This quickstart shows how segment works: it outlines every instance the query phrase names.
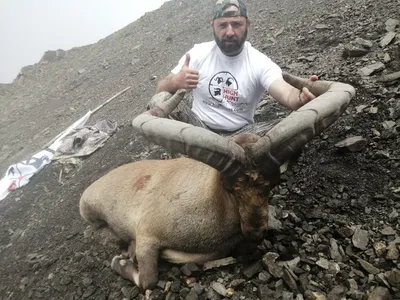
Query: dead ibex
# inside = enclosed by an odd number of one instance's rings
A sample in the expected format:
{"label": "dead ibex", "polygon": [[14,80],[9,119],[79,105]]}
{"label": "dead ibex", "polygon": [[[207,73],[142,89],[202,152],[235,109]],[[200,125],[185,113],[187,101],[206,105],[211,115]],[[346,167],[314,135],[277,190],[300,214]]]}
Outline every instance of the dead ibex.
{"label": "dead ibex", "polygon": [[279,177],[279,166],[314,137],[335,121],[345,110],[355,93],[354,88],[346,84],[324,81],[312,82],[285,74],[284,79],[298,88],[306,86],[318,97],[287,117],[261,138],[253,135],[239,135],[232,139],[220,136],[205,129],[165,118],[183,98],[184,91],[179,91],[172,97],[155,108],[136,117],[133,121],[133,127],[150,140],[172,151],[185,154],[190,158],[180,158],[172,160],[152,160],[136,162],[119,167],[93,183],[83,194],[80,203],[80,211],[83,218],[90,222],[104,221],[117,236],[130,244],[130,260],[115,256],[112,268],[126,278],[132,280],[143,290],[154,288],[158,282],[158,262],[159,256],[174,263],[196,262],[200,264],[224,256],[246,237],[258,239],[262,237],[268,226],[268,209],[267,196]]}

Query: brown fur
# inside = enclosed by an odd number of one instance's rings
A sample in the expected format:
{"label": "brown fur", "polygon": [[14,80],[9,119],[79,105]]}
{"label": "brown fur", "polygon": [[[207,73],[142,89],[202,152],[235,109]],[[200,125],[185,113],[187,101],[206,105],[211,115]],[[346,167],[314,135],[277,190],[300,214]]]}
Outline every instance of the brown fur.
{"label": "brown fur", "polygon": [[203,163],[187,158],[170,160],[140,161],[122,166],[110,172],[95,182],[85,190],[80,201],[80,212],[82,217],[89,222],[105,221],[118,237],[130,244],[131,260],[137,260],[140,272],[132,273],[132,262],[125,269],[119,265],[120,260],[113,260],[114,268],[124,277],[134,281],[143,290],[154,288],[158,281],[158,258],[161,257],[175,263],[195,262],[201,264],[209,260],[220,258],[227,254],[245,237],[260,238],[267,228],[268,216],[268,205],[264,191],[269,192],[269,183],[264,181],[257,172],[246,171],[234,181],[230,189],[224,189],[224,179],[218,171]]}

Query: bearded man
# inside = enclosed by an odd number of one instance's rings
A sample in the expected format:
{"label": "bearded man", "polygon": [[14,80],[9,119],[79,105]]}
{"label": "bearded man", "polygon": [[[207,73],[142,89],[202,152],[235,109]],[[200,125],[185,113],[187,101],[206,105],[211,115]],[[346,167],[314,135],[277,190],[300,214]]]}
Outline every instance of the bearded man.
{"label": "bearded man", "polygon": [[[157,93],[165,91],[173,93],[180,89],[192,90],[193,101],[192,106],[187,108],[180,106],[173,118],[198,126],[204,127],[216,132],[235,133],[247,131],[262,135],[271,128],[271,122],[265,122],[254,124],[254,115],[258,104],[266,91],[281,104],[293,110],[297,109],[316,97],[306,88],[301,91],[293,87],[284,81],[280,67],[267,56],[254,48],[246,40],[250,22],[245,4],[242,0],[218,0],[214,8],[213,18],[211,25],[214,35],[214,41],[197,44],[182,57],[177,65],[168,76],[158,82],[157,87]],[[310,80],[317,80],[317,76],[312,76]]]}

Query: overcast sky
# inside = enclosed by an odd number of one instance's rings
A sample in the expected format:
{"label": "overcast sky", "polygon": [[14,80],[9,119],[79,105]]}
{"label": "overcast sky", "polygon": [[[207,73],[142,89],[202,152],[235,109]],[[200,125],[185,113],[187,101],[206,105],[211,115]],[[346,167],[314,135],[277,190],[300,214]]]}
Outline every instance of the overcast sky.
{"label": "overcast sky", "polygon": [[158,8],[167,0],[0,0],[0,83],[9,83],[16,77],[21,68],[38,62],[45,51],[61,49],[67,50],[76,47],[94,43],[131,23],[147,12]]}

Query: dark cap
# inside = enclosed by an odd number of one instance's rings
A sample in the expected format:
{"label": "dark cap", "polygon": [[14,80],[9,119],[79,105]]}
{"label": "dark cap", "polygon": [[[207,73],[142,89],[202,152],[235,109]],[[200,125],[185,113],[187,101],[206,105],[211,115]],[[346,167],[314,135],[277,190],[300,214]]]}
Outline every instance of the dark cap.
{"label": "dark cap", "polygon": [[[241,0],[218,0],[214,8],[213,19],[215,19],[223,17],[227,17],[242,16],[247,18],[247,10],[245,5],[243,1]],[[230,5],[234,5],[238,7],[238,11],[229,11],[225,12],[224,10]]]}

